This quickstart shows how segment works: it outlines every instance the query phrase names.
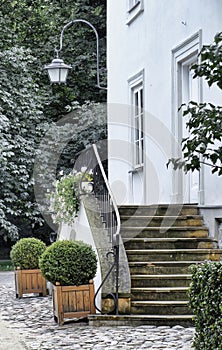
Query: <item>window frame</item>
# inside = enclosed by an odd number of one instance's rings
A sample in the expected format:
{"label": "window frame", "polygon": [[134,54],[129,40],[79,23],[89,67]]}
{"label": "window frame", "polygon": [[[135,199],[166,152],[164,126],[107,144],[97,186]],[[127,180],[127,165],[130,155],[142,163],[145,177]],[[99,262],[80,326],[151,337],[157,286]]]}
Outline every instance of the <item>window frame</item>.
{"label": "window frame", "polygon": [[143,168],[144,166],[145,141],[144,134],[145,126],[144,119],[144,70],[128,80],[130,92],[130,114],[131,136],[130,136],[133,149],[132,155],[133,161],[133,165],[135,169]]}
{"label": "window frame", "polygon": [[126,24],[128,25],[132,23],[144,10],[144,0],[128,0],[128,4],[127,19]]}

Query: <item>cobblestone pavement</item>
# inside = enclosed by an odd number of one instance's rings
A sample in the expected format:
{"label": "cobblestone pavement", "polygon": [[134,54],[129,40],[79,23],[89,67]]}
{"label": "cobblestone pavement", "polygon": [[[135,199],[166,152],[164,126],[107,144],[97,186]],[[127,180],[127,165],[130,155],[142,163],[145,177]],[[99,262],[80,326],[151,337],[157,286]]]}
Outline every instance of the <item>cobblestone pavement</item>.
{"label": "cobblestone pavement", "polygon": [[[147,349],[152,350],[156,349],[160,350],[164,349],[169,350],[191,350],[191,345],[194,332],[194,328],[184,328],[180,326],[170,327],[141,326],[137,327],[92,327],[87,325],[87,323],[68,323],[62,326],[57,325],[54,321],[52,310],[52,300],[51,296],[43,297],[25,297],[21,299],[16,299],[15,297],[13,273],[0,272],[0,350],[71,350],[88,349],[99,350],[103,349],[112,350],[138,350]],[[10,337],[15,337],[14,342],[15,346],[10,345],[13,339],[9,340]],[[4,348],[4,341],[8,344]]]}

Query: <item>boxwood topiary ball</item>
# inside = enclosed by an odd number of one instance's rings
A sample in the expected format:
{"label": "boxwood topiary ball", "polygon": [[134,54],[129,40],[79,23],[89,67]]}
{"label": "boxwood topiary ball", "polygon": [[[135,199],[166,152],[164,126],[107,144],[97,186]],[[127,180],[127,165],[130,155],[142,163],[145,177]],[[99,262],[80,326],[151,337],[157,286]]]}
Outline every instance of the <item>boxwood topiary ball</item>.
{"label": "boxwood topiary ball", "polygon": [[51,246],[47,247],[40,260],[40,268],[43,274],[47,280],[51,282],[55,285],[57,281],[62,285],[76,285],[76,286],[89,283],[89,280],[94,278],[96,273],[97,267],[97,258],[95,253],[91,246],[81,241],[72,241],[62,240],[54,242]]}
{"label": "boxwood topiary ball", "polygon": [[28,238],[23,238],[18,241],[13,245],[11,250],[10,253],[10,257],[12,261],[15,268],[28,269],[39,269],[39,259],[42,254],[45,250],[46,248],[46,244],[42,241],[36,238],[30,238],[32,237]]}

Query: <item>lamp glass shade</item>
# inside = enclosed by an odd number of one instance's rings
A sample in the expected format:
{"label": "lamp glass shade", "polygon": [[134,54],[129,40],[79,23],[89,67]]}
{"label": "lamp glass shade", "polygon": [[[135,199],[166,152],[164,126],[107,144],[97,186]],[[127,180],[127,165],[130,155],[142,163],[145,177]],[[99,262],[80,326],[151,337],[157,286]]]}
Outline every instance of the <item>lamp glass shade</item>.
{"label": "lamp glass shade", "polygon": [[56,58],[58,59],[53,59],[53,60],[50,65],[45,66],[45,68],[48,72],[49,78],[51,83],[66,83],[66,81],[69,69],[71,69],[71,66],[65,64],[62,59]]}

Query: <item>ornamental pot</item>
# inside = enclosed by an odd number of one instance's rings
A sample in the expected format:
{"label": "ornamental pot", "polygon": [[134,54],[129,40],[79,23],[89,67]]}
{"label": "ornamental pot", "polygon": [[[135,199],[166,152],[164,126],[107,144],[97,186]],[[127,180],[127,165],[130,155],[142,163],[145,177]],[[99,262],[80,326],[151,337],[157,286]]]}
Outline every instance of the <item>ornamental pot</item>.
{"label": "ornamental pot", "polygon": [[56,285],[52,284],[53,309],[54,320],[60,325],[64,325],[65,319],[68,320],[78,318],[86,318],[90,314],[95,314],[94,297],[94,285],[93,280],[89,280],[89,284],[85,285],[73,286],[61,286],[59,282],[56,282]]}
{"label": "ornamental pot", "polygon": [[17,268],[14,274],[15,278],[15,282],[16,298],[22,298],[24,294],[35,293],[33,294],[38,293],[40,297],[41,296],[46,296],[47,294],[46,283],[46,279],[44,278],[40,269],[23,269]]}

